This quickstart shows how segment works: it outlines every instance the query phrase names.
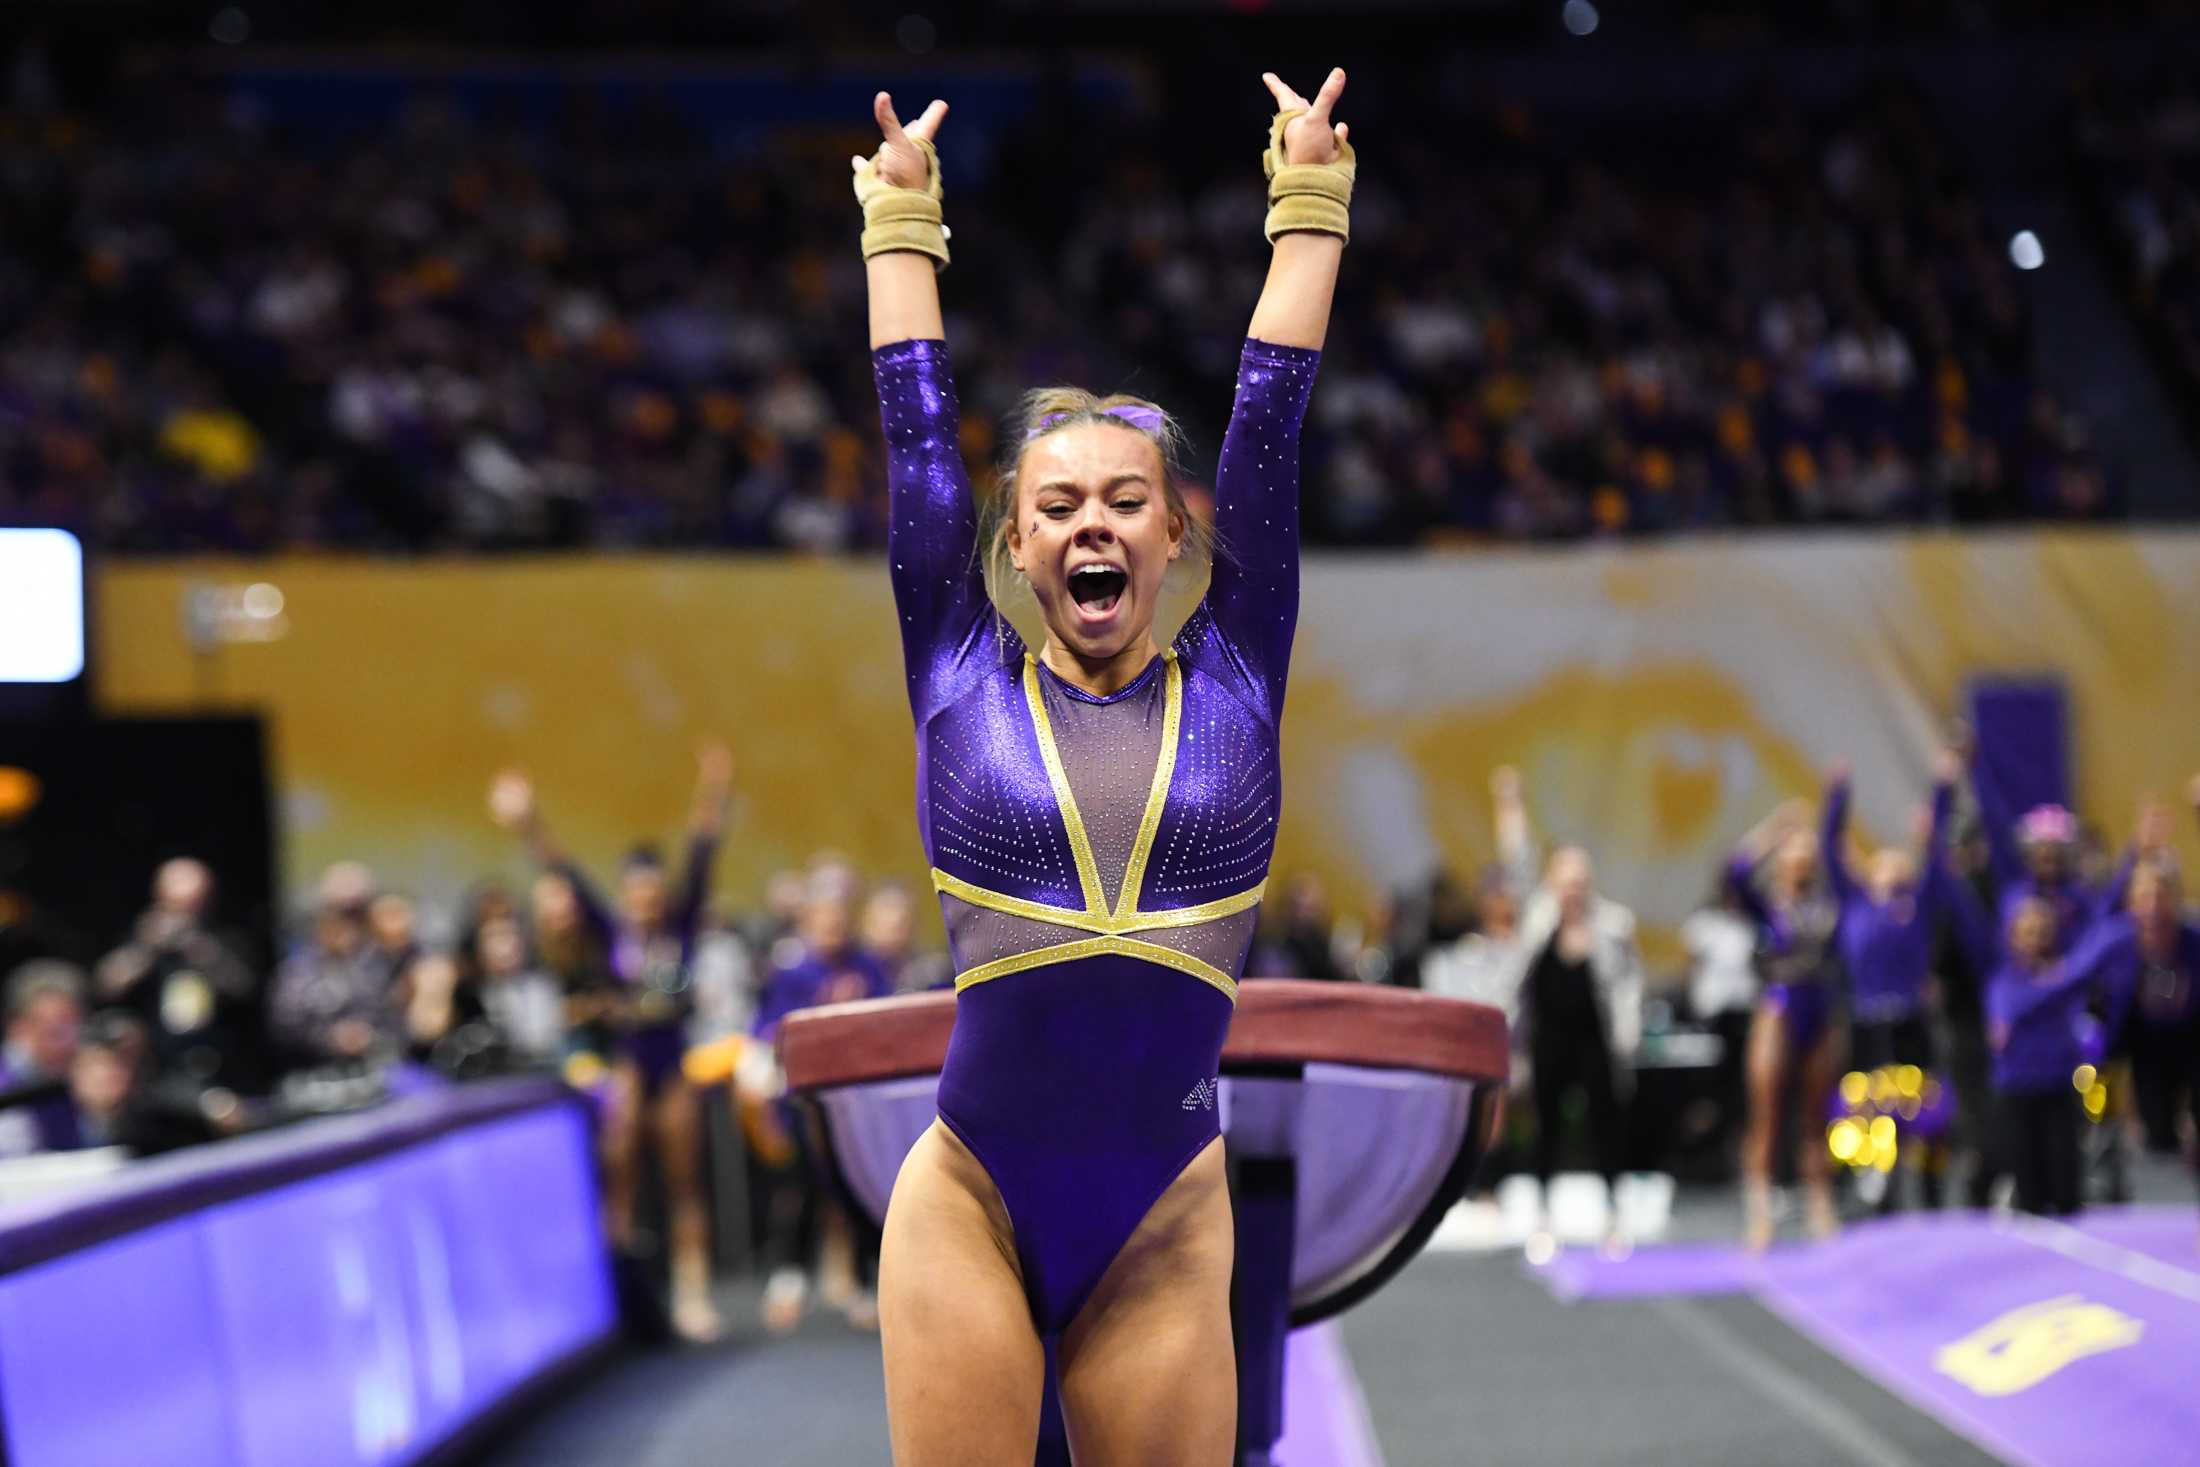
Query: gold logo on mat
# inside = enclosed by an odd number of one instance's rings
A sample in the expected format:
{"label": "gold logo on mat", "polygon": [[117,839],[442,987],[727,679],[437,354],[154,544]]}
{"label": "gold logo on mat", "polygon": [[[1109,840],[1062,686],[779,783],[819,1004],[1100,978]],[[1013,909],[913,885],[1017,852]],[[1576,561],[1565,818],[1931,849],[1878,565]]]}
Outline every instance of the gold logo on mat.
{"label": "gold logo on mat", "polygon": [[2144,1332],[2143,1322],[2103,1304],[2091,1303],[2072,1293],[2010,1311],[1934,1353],[1934,1367],[1984,1397],[2004,1397],[2031,1388],[2077,1360],[2136,1344]]}

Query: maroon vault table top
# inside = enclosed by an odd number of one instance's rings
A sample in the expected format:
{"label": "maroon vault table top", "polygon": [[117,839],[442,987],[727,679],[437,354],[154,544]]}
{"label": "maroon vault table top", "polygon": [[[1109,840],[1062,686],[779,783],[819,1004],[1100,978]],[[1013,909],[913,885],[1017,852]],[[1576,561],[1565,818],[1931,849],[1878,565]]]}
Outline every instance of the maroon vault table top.
{"label": "maroon vault table top", "polygon": [[[1225,1069],[1318,1063],[1406,1069],[1501,1085],[1508,1075],[1507,1034],[1502,1014],[1488,1006],[1402,989],[1290,979],[1253,979],[1242,982],[1222,1058]],[[790,1091],[803,1092],[937,1073],[944,1061],[954,1018],[955,995],[945,991],[817,1007],[790,1015],[782,1026],[778,1044]]]}

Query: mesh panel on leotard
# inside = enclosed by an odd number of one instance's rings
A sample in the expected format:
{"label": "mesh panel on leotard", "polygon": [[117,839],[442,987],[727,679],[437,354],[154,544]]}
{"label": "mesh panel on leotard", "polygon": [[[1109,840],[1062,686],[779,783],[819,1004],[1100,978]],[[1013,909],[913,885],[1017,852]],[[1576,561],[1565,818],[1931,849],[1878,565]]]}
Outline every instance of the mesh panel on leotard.
{"label": "mesh panel on leotard", "polygon": [[1166,719],[1166,667],[1158,661],[1127,688],[1104,700],[1079,693],[1042,667],[1039,673],[1040,692],[1063,768],[1089,839],[1104,899],[1111,910],[1116,907],[1146,808],[1161,748]]}
{"label": "mesh panel on leotard", "polygon": [[[1091,932],[982,908],[952,896],[943,896],[943,913],[959,973],[1035,950],[1092,938]],[[1128,934],[1132,940],[1181,952],[1233,977],[1239,973],[1258,918],[1258,907],[1193,926],[1157,929]]]}

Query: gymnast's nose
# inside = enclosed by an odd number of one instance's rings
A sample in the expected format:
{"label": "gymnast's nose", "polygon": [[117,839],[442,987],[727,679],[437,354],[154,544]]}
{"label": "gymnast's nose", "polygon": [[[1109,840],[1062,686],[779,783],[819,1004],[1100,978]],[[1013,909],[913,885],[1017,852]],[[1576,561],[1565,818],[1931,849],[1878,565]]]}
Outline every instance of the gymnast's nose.
{"label": "gymnast's nose", "polygon": [[1083,546],[1112,544],[1116,538],[1107,521],[1104,505],[1097,499],[1088,499],[1080,509],[1073,535],[1073,543]]}

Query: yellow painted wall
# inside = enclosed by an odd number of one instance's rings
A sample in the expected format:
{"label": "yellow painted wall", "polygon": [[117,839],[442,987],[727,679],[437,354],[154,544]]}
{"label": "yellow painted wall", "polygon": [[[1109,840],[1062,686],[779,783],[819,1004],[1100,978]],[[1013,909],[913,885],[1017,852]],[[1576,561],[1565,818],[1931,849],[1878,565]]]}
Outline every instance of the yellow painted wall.
{"label": "yellow painted wall", "polygon": [[[1977,673],[2059,673],[2071,685],[2082,802],[2120,837],[2143,788],[2174,794],[2200,763],[2200,535],[1745,539],[1637,549],[1321,560],[1309,564],[1286,730],[1286,804],[1277,871],[1320,870],[1347,901],[1440,859],[1466,870],[1487,856],[1487,770],[1500,761],[1522,765],[1540,826],[1593,846],[1609,891],[1636,904],[1661,940],[1703,890],[1724,844],[1781,797],[1810,792],[1825,761],[1843,755],[1858,766],[1860,825],[1882,838],[1901,832],[1943,720]],[[483,807],[488,775],[510,762],[535,774],[553,825],[583,859],[603,869],[634,839],[672,837],[685,813],[696,741],[721,734],[737,749],[740,795],[717,887],[722,899],[753,902],[769,872],[832,846],[875,874],[923,878],[912,813],[913,756],[890,598],[879,563],[694,558],[409,562],[328,559],[110,564],[96,586],[102,703],[115,713],[255,708],[269,715],[293,892],[331,860],[354,855],[431,898],[522,865]],[[282,637],[195,656],[182,633],[187,589],[253,583],[283,592]],[[2189,870],[2200,866],[2190,818],[2179,823]]]}

